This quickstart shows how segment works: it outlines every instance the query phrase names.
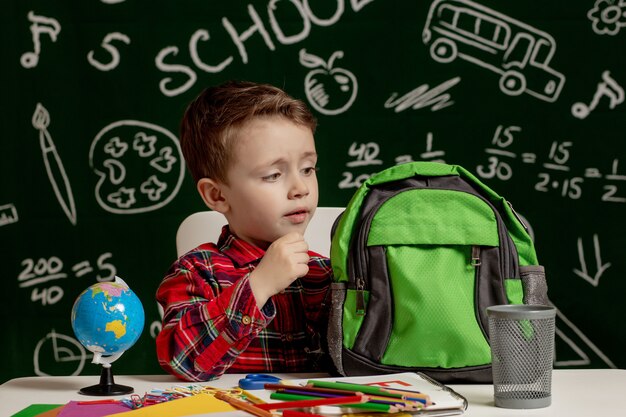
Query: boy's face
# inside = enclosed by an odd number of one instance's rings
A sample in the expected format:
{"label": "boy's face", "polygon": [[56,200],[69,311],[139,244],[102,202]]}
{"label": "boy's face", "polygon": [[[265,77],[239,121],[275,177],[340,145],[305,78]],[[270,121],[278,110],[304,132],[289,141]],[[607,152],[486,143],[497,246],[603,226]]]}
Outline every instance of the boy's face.
{"label": "boy's face", "polygon": [[318,201],[318,187],[315,169],[317,156],[312,132],[306,127],[297,125],[286,119],[275,116],[254,119],[244,125],[237,134],[233,160],[227,173],[228,185],[222,185],[223,194],[228,204],[228,210],[224,213],[228,220],[231,231],[240,238],[266,249],[272,242],[290,232],[299,232],[303,234],[316,209]]}

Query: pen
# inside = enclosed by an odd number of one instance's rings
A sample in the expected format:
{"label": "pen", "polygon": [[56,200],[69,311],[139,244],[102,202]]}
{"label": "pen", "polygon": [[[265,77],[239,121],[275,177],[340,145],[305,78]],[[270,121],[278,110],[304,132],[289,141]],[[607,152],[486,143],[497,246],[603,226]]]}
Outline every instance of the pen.
{"label": "pen", "polygon": [[216,398],[229,403],[231,405],[236,408],[254,415],[258,417],[273,417],[272,413],[268,411],[262,409],[256,406],[234,398],[227,395],[221,392],[217,392],[214,396]]}

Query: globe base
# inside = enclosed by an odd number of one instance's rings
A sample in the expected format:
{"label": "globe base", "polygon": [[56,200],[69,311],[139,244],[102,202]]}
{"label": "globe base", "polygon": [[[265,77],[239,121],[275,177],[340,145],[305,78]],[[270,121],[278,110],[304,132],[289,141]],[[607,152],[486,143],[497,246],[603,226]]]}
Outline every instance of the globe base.
{"label": "globe base", "polygon": [[114,381],[113,374],[110,366],[108,367],[103,367],[100,378],[100,383],[92,386],[85,387],[79,390],[79,394],[94,396],[103,396],[124,395],[132,393],[134,390],[132,387],[123,385],[116,384]]}

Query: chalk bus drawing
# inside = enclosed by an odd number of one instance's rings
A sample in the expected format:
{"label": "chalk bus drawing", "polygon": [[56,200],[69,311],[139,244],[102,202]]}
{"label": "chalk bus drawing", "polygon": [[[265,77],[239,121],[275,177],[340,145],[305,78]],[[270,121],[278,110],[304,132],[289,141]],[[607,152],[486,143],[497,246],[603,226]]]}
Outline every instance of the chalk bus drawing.
{"label": "chalk bus drawing", "polygon": [[72,224],[76,225],[77,221],[77,217],[73,194],[70,183],[63,164],[53,141],[47,129],[50,122],[50,117],[49,113],[45,107],[38,102],[32,118],[32,126],[39,131],[40,146],[47,174],[57,199],[66,215]]}
{"label": "chalk bus drawing", "polygon": [[90,165],[94,172],[99,178],[95,190],[96,201],[107,211],[118,214],[133,214],[155,210],[167,204],[177,195],[183,180],[185,167],[179,143],[175,135],[161,126],[136,120],[121,120],[105,126],[96,136],[92,143],[89,155]]}
{"label": "chalk bus drawing", "polygon": [[17,223],[19,219],[17,211],[13,204],[8,204],[0,206],[0,226],[3,226],[14,223]]}
{"label": "chalk bus drawing", "polygon": [[34,350],[33,359],[34,367],[34,371],[37,376],[48,376],[52,375],[44,371],[46,365],[45,361],[51,357],[56,364],[63,363],[67,363],[71,371],[70,376],[79,375],[83,369],[86,361],[93,356],[87,353],[83,346],[75,339],[69,336],[59,333],[52,329],[49,333],[38,342]]}
{"label": "chalk bus drawing", "polygon": [[422,35],[423,42],[430,47],[430,53],[435,62],[448,63],[454,61],[457,57],[492,71],[500,75],[499,84],[500,90],[507,95],[516,96],[525,92],[543,101],[552,102],[557,100],[566,78],[549,66],[557,46],[552,36],[529,25],[469,0],[436,0],[431,5]]}
{"label": "chalk bus drawing", "polygon": [[579,237],[577,241],[578,254],[580,265],[580,269],[574,269],[573,272],[578,276],[584,279],[596,288],[602,275],[611,265],[611,263],[602,263],[599,240],[597,234],[593,234],[593,238],[594,252],[596,264],[596,270],[595,275],[591,276],[586,264],[582,238]]}
{"label": "chalk bus drawing", "polygon": [[336,115],[344,112],[352,105],[356,98],[358,90],[358,85],[357,80],[353,73],[345,69],[338,67],[334,67],[335,60],[343,57],[343,51],[335,51],[331,56],[327,62],[315,55],[307,53],[305,49],[301,49],[299,53],[299,60],[300,64],[313,70],[308,72],[305,78],[305,93],[309,102],[314,109],[325,115]]}
{"label": "chalk bus drawing", "polygon": [[40,38],[42,34],[47,34],[53,42],[56,42],[57,37],[61,30],[61,26],[57,20],[53,18],[44,16],[36,15],[33,11],[29,11],[27,16],[29,21],[32,22],[30,29],[32,36],[33,46],[34,50],[23,54],[20,59],[21,65],[25,68],[32,68],[38,65],[39,57],[41,51],[41,42]]}
{"label": "chalk bus drawing", "polygon": [[626,0],[596,0],[594,7],[588,11],[587,16],[592,22],[592,28],[595,33],[599,35],[607,34],[612,36],[617,35],[622,27],[626,26]]}
{"label": "chalk bus drawing", "polygon": [[596,108],[599,103],[600,99],[604,96],[608,97],[609,101],[609,108],[613,109],[618,105],[624,102],[624,89],[610,76],[610,72],[607,70],[602,73],[602,77],[603,81],[598,83],[596,91],[590,104],[588,105],[579,101],[572,106],[571,111],[573,116],[580,119],[584,119]]}
{"label": "chalk bus drawing", "polygon": [[87,55],[87,59],[90,64],[101,71],[109,71],[115,68],[119,65],[120,57],[119,51],[115,46],[111,45],[111,41],[116,40],[126,43],[128,45],[131,43],[130,38],[125,34],[117,32],[113,32],[106,35],[101,45],[111,56],[110,62],[106,63],[102,63],[94,58],[94,51],[90,50]]}

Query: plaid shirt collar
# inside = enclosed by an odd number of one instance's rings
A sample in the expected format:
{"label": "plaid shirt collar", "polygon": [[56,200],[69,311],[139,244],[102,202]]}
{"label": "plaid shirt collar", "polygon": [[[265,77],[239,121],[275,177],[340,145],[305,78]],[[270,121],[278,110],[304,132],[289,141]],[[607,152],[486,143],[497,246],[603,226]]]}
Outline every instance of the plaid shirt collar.
{"label": "plaid shirt collar", "polygon": [[265,255],[265,250],[243,240],[231,233],[228,225],[224,225],[217,245],[221,253],[233,260],[234,264],[238,267],[242,267],[249,264],[257,262]]}

